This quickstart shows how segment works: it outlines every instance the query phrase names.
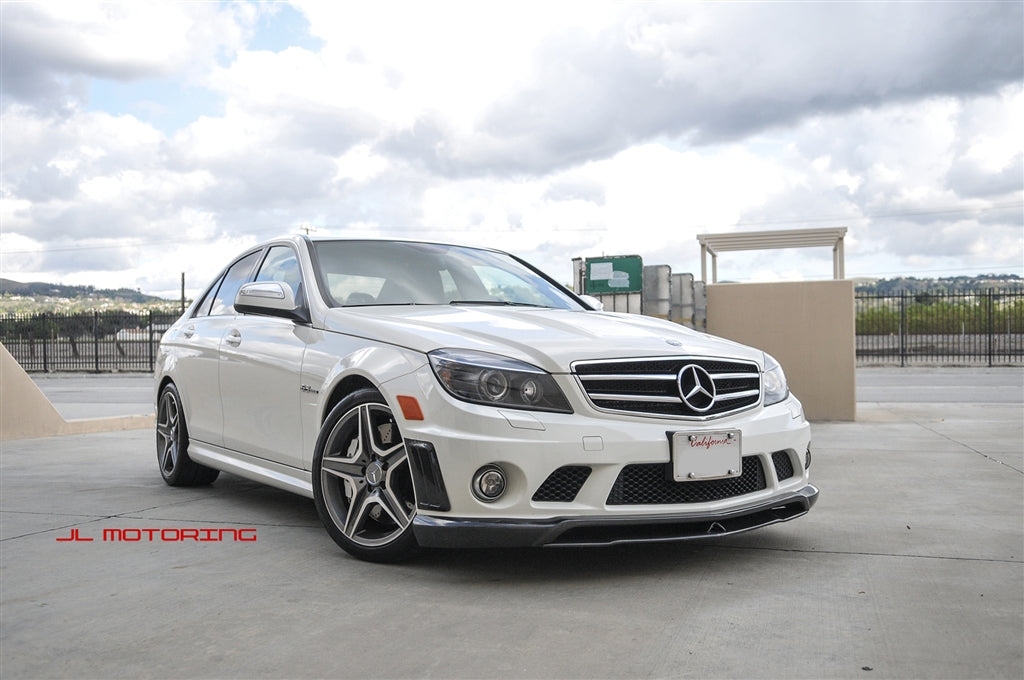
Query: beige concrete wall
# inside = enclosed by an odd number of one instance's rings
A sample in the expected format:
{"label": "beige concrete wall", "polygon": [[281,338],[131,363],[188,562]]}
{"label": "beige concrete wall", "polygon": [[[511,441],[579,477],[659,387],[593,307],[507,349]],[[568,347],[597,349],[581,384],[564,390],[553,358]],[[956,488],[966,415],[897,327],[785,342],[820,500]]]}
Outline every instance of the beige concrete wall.
{"label": "beige concrete wall", "polygon": [[792,392],[802,401],[807,419],[822,421],[853,421],[856,415],[855,367],[854,286],[851,280],[773,283],[769,284],[707,284],[707,329],[710,333],[762,349],[775,357],[783,366]]}
{"label": "beige concrete wall", "polygon": [[153,428],[154,416],[122,416],[103,418],[81,419],[66,421],[2,344],[0,344],[0,441],[45,437],[57,435],[78,434],[135,429]]}
{"label": "beige concrete wall", "polygon": [[59,433],[66,423],[63,418],[3,345],[0,345],[0,440],[5,440],[48,436]]}

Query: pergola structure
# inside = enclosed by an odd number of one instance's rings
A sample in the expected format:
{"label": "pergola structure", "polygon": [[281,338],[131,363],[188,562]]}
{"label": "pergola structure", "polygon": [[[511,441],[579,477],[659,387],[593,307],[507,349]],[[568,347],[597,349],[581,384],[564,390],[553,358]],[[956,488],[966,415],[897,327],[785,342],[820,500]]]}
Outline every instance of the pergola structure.
{"label": "pergola structure", "polygon": [[834,280],[845,279],[843,241],[847,227],[833,228],[785,230],[725,233],[719,234],[701,234],[697,236],[701,246],[701,262],[702,280],[707,283],[707,253],[712,255],[712,283],[717,283],[717,256],[719,252],[731,251],[817,247],[831,247],[833,251],[833,266]]}

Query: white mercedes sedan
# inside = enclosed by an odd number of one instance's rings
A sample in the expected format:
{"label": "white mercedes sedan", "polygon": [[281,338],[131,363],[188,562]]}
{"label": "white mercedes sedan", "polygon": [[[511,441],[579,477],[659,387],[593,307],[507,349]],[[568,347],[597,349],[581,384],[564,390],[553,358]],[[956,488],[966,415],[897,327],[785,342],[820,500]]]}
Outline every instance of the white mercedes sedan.
{"label": "white mercedes sedan", "polygon": [[162,478],[171,486],[209,485],[222,470],[312,498],[327,532],[341,548],[360,559],[383,562],[405,559],[421,547],[579,546],[716,537],[786,521],[807,513],[819,494],[809,482],[810,432],[800,403],[789,391],[782,367],[766,353],[655,318],[602,311],[520,259],[500,251],[421,242],[325,239],[295,236],[255,246],[232,261],[163,336],[156,367],[157,457]]}

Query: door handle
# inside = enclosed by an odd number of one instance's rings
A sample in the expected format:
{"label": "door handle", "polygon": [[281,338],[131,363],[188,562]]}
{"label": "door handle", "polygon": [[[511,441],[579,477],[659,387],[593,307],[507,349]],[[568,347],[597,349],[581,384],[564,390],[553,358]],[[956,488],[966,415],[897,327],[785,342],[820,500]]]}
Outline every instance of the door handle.
{"label": "door handle", "polygon": [[242,340],[241,334],[238,330],[234,329],[229,332],[225,338],[225,343],[233,347],[238,347]]}

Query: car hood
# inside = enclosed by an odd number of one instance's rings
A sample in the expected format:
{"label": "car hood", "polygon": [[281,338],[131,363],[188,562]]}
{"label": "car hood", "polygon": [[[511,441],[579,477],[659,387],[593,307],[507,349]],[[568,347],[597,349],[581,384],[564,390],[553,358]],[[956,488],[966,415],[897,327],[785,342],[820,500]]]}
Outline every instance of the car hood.
{"label": "car hood", "polygon": [[378,306],[335,308],[328,311],[324,320],[325,330],[353,335],[426,353],[441,348],[478,350],[502,355],[525,361],[553,373],[566,373],[572,362],[581,360],[690,355],[703,355],[751,360],[761,365],[764,357],[760,351],[726,340],[694,331],[669,321],[633,314],[518,307],[467,306]]}

